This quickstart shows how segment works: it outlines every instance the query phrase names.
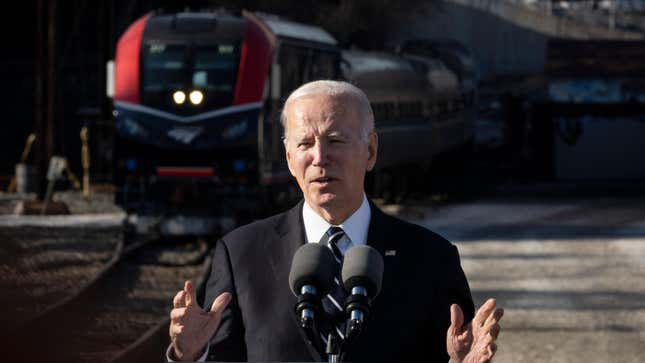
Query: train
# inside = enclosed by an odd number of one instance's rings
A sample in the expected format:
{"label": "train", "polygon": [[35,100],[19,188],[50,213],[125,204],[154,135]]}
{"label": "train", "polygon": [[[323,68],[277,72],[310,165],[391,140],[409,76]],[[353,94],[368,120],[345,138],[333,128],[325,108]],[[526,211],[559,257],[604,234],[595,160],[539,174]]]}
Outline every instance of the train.
{"label": "train", "polygon": [[344,79],[355,84],[366,92],[374,113],[376,127],[379,137],[379,154],[374,172],[367,174],[366,189],[371,196],[382,198],[387,202],[400,201],[411,192],[427,190],[427,181],[433,177],[431,166],[439,163],[464,166],[472,156],[474,144],[474,132],[477,109],[476,77],[472,55],[457,41],[420,39],[413,39],[404,42],[389,52],[368,52],[351,50],[343,51],[341,67]]}
{"label": "train", "polygon": [[279,116],[284,99],[301,84],[318,79],[346,80],[363,88],[372,103],[380,142],[379,159],[368,184],[368,194],[379,195],[392,189],[400,170],[429,165],[437,156],[472,143],[476,90],[467,85],[442,57],[427,53],[429,42],[403,44],[396,51],[379,53],[342,49],[334,37],[321,27],[296,22],[271,14],[244,11],[238,14],[212,11],[171,13],[151,12],[136,20],[118,40],[113,65],[113,114],[115,133],[113,149],[115,202],[128,212],[140,232],[154,227],[164,234],[202,234],[222,232],[240,223],[285,209],[302,195],[286,167]]}

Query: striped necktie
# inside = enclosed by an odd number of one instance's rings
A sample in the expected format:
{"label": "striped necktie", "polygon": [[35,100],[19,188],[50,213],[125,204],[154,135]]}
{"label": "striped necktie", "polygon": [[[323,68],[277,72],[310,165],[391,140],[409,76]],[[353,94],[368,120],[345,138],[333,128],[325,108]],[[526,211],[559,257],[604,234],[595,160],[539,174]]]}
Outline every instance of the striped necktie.
{"label": "striped necktie", "polygon": [[342,285],[340,273],[343,259],[343,253],[339,245],[343,238],[347,238],[341,227],[331,226],[323,236],[320,242],[330,248],[337,262],[337,272],[330,293],[322,298],[322,303],[325,313],[324,321],[320,321],[319,328],[322,337],[326,344],[330,330],[334,328],[340,337],[344,338],[344,330],[346,321],[344,309],[344,303],[347,295]]}

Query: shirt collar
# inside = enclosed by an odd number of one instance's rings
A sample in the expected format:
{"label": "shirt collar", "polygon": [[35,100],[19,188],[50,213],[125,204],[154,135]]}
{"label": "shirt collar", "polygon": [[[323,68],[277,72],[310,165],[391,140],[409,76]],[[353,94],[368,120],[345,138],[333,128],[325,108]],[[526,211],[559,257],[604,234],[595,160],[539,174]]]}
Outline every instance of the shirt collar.
{"label": "shirt collar", "polygon": [[[363,200],[361,206],[348,218],[338,226],[342,228],[351,241],[353,245],[362,245],[366,244],[367,235],[371,216],[371,210],[365,194],[363,194]],[[324,234],[332,225],[314,211],[305,200],[303,207],[302,215],[306,234],[308,242],[319,242]]]}

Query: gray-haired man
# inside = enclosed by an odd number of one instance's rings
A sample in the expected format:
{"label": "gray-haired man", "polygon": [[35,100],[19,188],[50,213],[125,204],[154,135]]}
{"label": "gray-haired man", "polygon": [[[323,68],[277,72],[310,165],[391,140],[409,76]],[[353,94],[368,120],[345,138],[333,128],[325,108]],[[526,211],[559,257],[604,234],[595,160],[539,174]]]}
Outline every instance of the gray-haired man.
{"label": "gray-haired man", "polygon": [[293,254],[304,243],[316,243],[326,239],[329,230],[342,231],[338,245],[342,253],[352,246],[367,244],[379,251],[385,259],[382,292],[373,303],[368,327],[346,353],[346,361],[400,361],[421,359],[432,362],[488,362],[494,356],[503,310],[498,308],[494,299],[489,299],[475,315],[469,288],[461,267],[456,247],[431,231],[386,215],[367,199],[364,192],[364,176],[376,163],[378,144],[371,107],[364,92],[349,83],[333,81],[317,81],[303,85],[292,93],[286,101],[281,119],[285,129],[285,147],[288,166],[304,195],[304,200],[287,212],[239,228],[225,236],[217,243],[212,267],[201,306],[210,307],[210,311],[201,309],[190,282],[174,298],[171,316],[169,358],[177,360],[260,361],[319,361],[327,358],[309,344],[299,327],[293,310],[295,299],[288,286],[288,275]]}

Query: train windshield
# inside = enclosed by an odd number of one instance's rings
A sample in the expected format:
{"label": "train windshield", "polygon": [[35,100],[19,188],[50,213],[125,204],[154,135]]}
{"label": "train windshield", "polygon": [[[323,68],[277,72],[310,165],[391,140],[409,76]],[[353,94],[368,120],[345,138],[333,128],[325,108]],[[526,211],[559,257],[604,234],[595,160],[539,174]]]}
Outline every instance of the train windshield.
{"label": "train windshield", "polygon": [[[204,45],[188,44],[171,44],[153,43],[143,46],[143,63],[142,92],[144,104],[149,106],[184,115],[194,114],[228,106],[232,103],[239,63],[239,47],[232,44]],[[194,103],[189,94],[196,90],[201,92],[203,97],[199,103]],[[184,99],[174,97],[178,91],[186,95]]]}
{"label": "train windshield", "polygon": [[162,91],[167,88],[174,89],[184,87],[185,79],[185,75],[187,70],[186,53],[186,47],[182,45],[150,44],[144,50],[144,60],[143,89],[144,93],[153,93]]}
{"label": "train windshield", "polygon": [[192,86],[222,95],[222,97],[228,95],[232,97],[235,85],[237,74],[237,70],[239,62],[236,51],[232,45],[221,45],[217,46],[208,46],[196,47],[194,54],[194,68],[192,74]]}

